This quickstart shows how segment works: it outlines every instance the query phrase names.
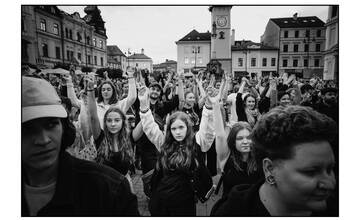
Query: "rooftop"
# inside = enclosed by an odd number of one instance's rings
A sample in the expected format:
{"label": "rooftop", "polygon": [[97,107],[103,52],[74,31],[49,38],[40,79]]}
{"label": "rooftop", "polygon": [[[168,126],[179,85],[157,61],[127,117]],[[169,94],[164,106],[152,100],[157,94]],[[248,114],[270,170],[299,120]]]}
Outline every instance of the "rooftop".
{"label": "rooftop", "polygon": [[211,41],[211,33],[209,31],[204,33],[200,33],[194,29],[192,31],[178,41],[178,42],[185,41]]}
{"label": "rooftop", "polygon": [[244,40],[240,41],[235,41],[235,45],[232,45],[231,48],[232,51],[247,50],[277,50],[277,48],[275,47],[268,46],[260,43],[256,43],[249,40]]}
{"label": "rooftop", "polygon": [[270,20],[272,21],[281,28],[285,28],[310,27],[323,27],[325,23],[317,17],[316,16],[300,17],[292,16],[294,17],[280,18],[271,18]]}
{"label": "rooftop", "polygon": [[128,59],[150,59],[150,60],[152,59],[144,54],[140,53],[139,54],[135,53],[134,54],[128,57]]}
{"label": "rooftop", "polygon": [[121,55],[119,56],[125,56],[125,54],[117,47],[119,46],[113,45],[108,45],[107,47],[107,51],[108,55],[113,56]]}

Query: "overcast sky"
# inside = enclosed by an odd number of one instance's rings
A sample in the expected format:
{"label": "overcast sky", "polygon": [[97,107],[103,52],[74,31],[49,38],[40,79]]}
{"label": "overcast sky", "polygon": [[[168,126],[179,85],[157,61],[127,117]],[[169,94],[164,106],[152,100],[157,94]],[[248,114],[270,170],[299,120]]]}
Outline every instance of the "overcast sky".
{"label": "overcast sky", "polygon": [[[211,15],[208,10],[208,6],[99,6],[104,21],[108,36],[107,45],[116,45],[125,53],[129,47],[131,52],[140,53],[142,47],[144,48],[145,54],[153,59],[154,64],[163,62],[167,59],[177,60],[177,53],[175,41],[180,39],[194,29],[201,32],[211,31]],[[244,39],[256,42],[260,42],[260,37],[264,32],[267,23],[270,18],[286,17],[290,17],[297,12],[299,17],[304,16],[318,16],[322,21],[326,22],[327,16],[328,6],[295,6],[233,6],[231,12],[231,26],[235,31],[235,40],[240,40]],[[68,13],[79,12],[81,17],[85,16],[84,10],[85,6],[59,6],[60,9]]]}

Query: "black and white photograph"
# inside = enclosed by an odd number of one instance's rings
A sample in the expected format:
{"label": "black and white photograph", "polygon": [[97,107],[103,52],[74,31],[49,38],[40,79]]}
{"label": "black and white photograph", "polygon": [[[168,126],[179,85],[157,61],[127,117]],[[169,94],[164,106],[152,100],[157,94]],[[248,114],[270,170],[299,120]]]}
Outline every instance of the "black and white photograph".
{"label": "black and white photograph", "polygon": [[21,64],[21,74],[17,83],[21,88],[21,113],[16,117],[21,118],[19,146],[17,153],[20,179],[15,182],[20,200],[17,204],[19,217],[215,217],[341,217],[340,200],[340,168],[344,161],[339,158],[339,124],[340,82],[345,75],[339,76],[339,37],[341,4],[296,4],[252,5],[239,3],[235,4],[162,5],[88,4],[68,5],[60,4],[21,4],[18,27],[21,32]]}

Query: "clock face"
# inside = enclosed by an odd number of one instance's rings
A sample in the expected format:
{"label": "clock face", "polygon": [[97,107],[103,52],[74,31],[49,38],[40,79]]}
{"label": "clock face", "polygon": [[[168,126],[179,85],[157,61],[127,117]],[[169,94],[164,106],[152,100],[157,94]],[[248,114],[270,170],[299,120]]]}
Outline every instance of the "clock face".
{"label": "clock face", "polygon": [[227,22],[227,20],[226,16],[220,16],[218,17],[217,18],[217,24],[219,27],[223,27],[226,26]]}

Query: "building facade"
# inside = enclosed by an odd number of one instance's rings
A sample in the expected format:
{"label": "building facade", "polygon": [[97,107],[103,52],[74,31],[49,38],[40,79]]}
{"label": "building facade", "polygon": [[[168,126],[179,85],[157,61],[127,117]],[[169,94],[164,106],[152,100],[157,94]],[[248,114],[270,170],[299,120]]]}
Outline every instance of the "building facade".
{"label": "building facade", "polygon": [[326,29],[326,39],[324,55],[324,69],[323,78],[326,80],[334,80],[338,82],[339,78],[339,5],[329,6],[328,14],[328,18],[325,25]]}
{"label": "building facade", "polygon": [[45,6],[22,6],[22,62],[36,65],[41,68],[51,68],[60,63],[65,64],[73,63],[75,58],[78,67],[89,67],[94,69],[105,67],[107,62],[106,51],[106,39],[107,41],[106,31],[99,11],[96,6],[89,6],[84,9],[87,14],[83,19],[77,12],[70,14],[60,10],[55,6],[47,5]]}
{"label": "building facade", "polygon": [[267,46],[279,48],[279,55],[278,59],[279,73],[280,75],[285,72],[292,73],[297,73],[301,75],[305,78],[309,78],[313,76],[318,76],[322,78],[324,66],[323,52],[325,48],[325,31],[324,22],[315,16],[305,17],[297,17],[297,13],[293,15],[295,16],[286,18],[271,18],[268,22],[264,33],[261,37],[261,43]]}
{"label": "building facade", "polygon": [[179,40],[175,42],[177,45],[177,72],[190,73],[192,68],[199,69],[205,69],[207,64],[210,62],[210,56],[211,46],[210,48],[211,40],[211,36],[210,32],[200,33],[194,29],[189,33]]}
{"label": "building facade", "polygon": [[267,75],[271,73],[276,73],[277,69],[278,49],[274,47],[266,46],[262,44],[244,40],[242,41],[235,41],[234,45],[231,47],[232,61],[232,72],[235,78],[240,78],[244,76],[260,76]]}
{"label": "building facade", "polygon": [[141,53],[135,53],[127,58],[127,66],[134,67],[138,69],[147,69],[151,72],[153,72],[153,63],[152,59],[144,54],[144,49],[141,49]]}
{"label": "building facade", "polygon": [[173,60],[170,60],[166,59],[166,61],[162,63],[158,64],[154,64],[153,67],[153,71],[156,72],[166,72],[170,71],[175,72],[177,71],[177,62]]}
{"label": "building facade", "polygon": [[110,45],[108,46],[107,47],[107,67],[114,69],[120,69],[124,72],[126,71],[127,63],[127,58],[125,54],[115,45]]}

